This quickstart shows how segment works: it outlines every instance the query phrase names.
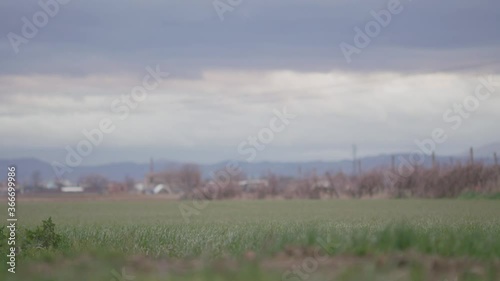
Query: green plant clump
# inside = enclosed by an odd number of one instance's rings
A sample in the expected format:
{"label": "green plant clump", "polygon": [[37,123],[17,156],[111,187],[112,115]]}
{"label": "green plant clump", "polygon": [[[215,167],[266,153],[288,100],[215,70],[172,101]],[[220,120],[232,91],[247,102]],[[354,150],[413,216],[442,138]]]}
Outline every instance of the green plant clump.
{"label": "green plant clump", "polygon": [[55,225],[50,216],[49,219],[42,221],[42,226],[37,226],[34,230],[26,229],[26,243],[29,247],[49,249],[50,248],[57,248],[60,243],[62,238],[61,235],[55,232]]}

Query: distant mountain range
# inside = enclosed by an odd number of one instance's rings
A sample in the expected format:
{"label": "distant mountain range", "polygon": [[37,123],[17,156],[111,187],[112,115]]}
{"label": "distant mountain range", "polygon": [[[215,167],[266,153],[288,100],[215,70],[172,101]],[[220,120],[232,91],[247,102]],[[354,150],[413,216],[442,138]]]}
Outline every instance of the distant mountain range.
{"label": "distant mountain range", "polygon": [[[269,172],[286,176],[297,176],[301,173],[306,174],[314,171],[319,174],[327,172],[337,172],[342,171],[348,173],[352,173],[353,169],[353,160],[342,160],[340,161],[332,161],[326,162],[322,161],[302,162],[257,162],[253,163],[245,162],[238,162],[239,166],[245,173],[248,177],[255,178],[261,177]],[[86,166],[79,166],[65,176],[72,181],[76,181],[83,176],[91,174],[100,174],[112,180],[121,181],[127,176],[141,181],[149,170],[149,163],[141,163],[122,162],[102,165]],[[44,182],[56,178],[51,164],[34,158],[21,158],[19,159],[0,159],[0,171],[7,171],[7,165],[16,165],[18,168],[18,180],[25,183],[30,182],[33,174],[37,171]],[[361,169],[365,171],[375,168],[382,167],[389,167],[391,164],[391,155],[379,155],[361,158]],[[477,161],[481,161],[489,164],[493,163],[493,153],[498,152],[500,158],[500,143],[488,145],[475,149],[475,157]],[[227,162],[221,162],[213,164],[199,164],[204,178],[208,178],[212,177],[212,173],[222,169],[226,166]],[[155,160],[154,166],[156,171],[166,170],[182,166],[183,163],[164,160]],[[441,163],[450,163],[452,160],[466,162],[469,154],[465,152],[457,156],[437,156],[436,160]],[[424,165],[431,166],[431,158],[427,156]],[[6,180],[6,172],[0,174],[0,181]],[[407,158],[408,154],[401,153],[397,155]]]}

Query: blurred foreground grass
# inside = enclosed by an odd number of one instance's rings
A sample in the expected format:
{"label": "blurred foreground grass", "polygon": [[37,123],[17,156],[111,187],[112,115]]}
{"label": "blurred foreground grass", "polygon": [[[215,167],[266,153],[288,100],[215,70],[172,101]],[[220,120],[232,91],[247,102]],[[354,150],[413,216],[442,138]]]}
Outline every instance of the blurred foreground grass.
{"label": "blurred foreground grass", "polygon": [[[16,280],[122,280],[115,276],[124,267],[129,268],[135,280],[184,280],[328,280],[335,276],[336,280],[413,280],[455,280],[498,280],[498,261],[500,257],[500,203],[495,200],[375,200],[291,201],[226,201],[212,202],[188,223],[184,220],[179,209],[180,204],[193,205],[189,202],[150,201],[43,202],[20,202],[17,210],[20,227],[31,228],[51,216],[62,239],[57,249],[27,249],[18,255],[18,273],[7,275],[5,262],[0,266],[2,281],[4,276]],[[284,275],[293,265],[313,264],[315,250],[327,252],[330,258],[323,262],[316,261],[318,266],[312,273]],[[4,203],[0,208],[7,210]]]}

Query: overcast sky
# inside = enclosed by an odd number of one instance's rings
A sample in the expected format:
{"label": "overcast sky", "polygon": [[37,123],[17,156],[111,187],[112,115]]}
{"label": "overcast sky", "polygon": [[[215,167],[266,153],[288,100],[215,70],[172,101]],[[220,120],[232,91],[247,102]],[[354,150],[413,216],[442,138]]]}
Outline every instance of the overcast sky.
{"label": "overcast sky", "polygon": [[[416,150],[415,140],[428,139],[435,128],[443,128],[449,138],[435,149],[442,154],[460,153],[472,145],[477,146],[500,141],[500,0],[401,1],[391,18],[360,52],[351,55],[349,64],[340,47],[342,42],[355,46],[356,27],[363,30],[374,18],[373,13],[388,10],[393,1],[369,1],[243,0],[220,16],[211,0],[130,1],[66,0],[67,4],[48,5],[54,12],[30,39],[23,35],[24,17],[30,24],[43,19],[44,10],[37,1],[0,1],[0,158],[35,157],[49,161],[64,161],[67,146],[74,147],[85,138],[81,131],[99,128],[100,121],[109,117],[116,128],[112,133],[104,134],[103,140],[84,160],[84,164],[124,161],[146,162],[149,157],[205,163],[242,158],[237,147],[250,136],[255,136],[273,120],[274,110],[284,110],[296,116],[262,151],[258,151],[255,161],[285,161],[336,160],[350,157],[352,143],[357,143],[360,155],[368,155]],[[149,66],[171,74],[160,86],[148,92],[147,98],[124,119],[111,109],[112,102],[141,84]],[[443,114],[472,95],[480,83],[477,77],[491,77],[496,83],[490,97],[480,102],[460,123],[443,120]],[[222,0],[218,3],[235,3],[239,1]],[[459,116],[454,112],[447,115],[450,119]]]}

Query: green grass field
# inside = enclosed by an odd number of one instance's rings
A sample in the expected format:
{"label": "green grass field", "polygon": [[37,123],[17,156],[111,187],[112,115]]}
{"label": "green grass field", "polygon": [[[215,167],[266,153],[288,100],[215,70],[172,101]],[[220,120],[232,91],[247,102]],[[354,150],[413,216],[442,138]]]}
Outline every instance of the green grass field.
{"label": "green grass field", "polygon": [[[496,200],[343,200],[321,201],[302,200],[298,201],[226,201],[212,202],[188,223],[183,218],[179,209],[180,202],[153,200],[149,201],[41,202],[20,202],[18,209],[18,225],[24,228],[32,228],[51,216],[62,239],[57,248],[27,248],[18,254],[17,274],[6,273],[5,261],[1,266],[0,280],[172,280],[488,280],[500,280],[500,202]],[[4,202],[0,207],[6,215],[6,206]],[[126,276],[120,276],[123,267],[126,271]]]}

